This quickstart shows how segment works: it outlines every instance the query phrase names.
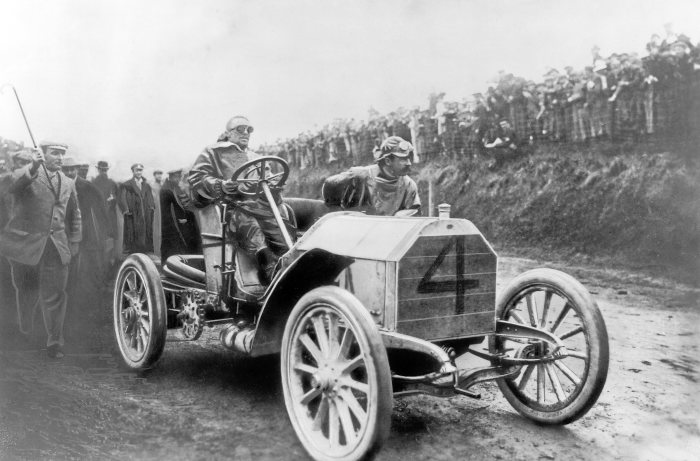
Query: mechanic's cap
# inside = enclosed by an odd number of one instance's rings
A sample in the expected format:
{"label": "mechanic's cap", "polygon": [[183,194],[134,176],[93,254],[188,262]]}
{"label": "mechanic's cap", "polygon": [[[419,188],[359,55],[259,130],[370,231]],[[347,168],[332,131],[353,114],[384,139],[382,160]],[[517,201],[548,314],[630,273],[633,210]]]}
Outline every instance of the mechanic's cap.
{"label": "mechanic's cap", "polygon": [[382,142],[380,147],[374,151],[375,163],[391,155],[403,158],[408,157],[413,151],[413,147],[411,143],[398,136],[391,136]]}
{"label": "mechanic's cap", "polygon": [[42,141],[40,144],[41,149],[45,152],[50,148],[51,149],[67,151],[68,147],[66,144],[62,143],[47,141]]}

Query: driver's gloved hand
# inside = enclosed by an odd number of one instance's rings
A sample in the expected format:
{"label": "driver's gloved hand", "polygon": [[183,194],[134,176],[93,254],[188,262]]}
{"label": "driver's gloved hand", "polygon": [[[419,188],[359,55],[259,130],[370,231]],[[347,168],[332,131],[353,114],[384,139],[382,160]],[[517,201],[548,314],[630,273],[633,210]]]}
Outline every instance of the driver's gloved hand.
{"label": "driver's gloved hand", "polygon": [[223,181],[221,186],[222,188],[222,192],[226,195],[230,195],[235,194],[238,190],[238,184],[236,181],[230,180],[225,180],[227,181]]}

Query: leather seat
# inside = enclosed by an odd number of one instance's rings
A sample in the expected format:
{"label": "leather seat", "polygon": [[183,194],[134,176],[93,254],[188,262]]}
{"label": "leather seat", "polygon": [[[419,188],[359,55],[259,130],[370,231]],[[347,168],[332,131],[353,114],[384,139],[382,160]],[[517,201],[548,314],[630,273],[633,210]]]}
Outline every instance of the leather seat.
{"label": "leather seat", "polygon": [[173,255],[168,258],[165,263],[165,268],[169,270],[176,275],[195,282],[199,284],[206,284],[205,264],[203,255]]}
{"label": "leather seat", "polygon": [[302,232],[307,230],[322,216],[334,210],[326,205],[324,201],[315,199],[295,198],[285,198],[284,201],[292,210],[296,221],[297,230]]}

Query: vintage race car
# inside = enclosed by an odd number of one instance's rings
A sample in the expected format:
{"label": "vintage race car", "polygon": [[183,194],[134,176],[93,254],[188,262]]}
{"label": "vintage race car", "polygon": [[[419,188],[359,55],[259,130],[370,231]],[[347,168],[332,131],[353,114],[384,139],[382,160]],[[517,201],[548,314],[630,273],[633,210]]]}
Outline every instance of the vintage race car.
{"label": "vintage race car", "polygon": [[[260,284],[255,263],[235,249],[225,230],[226,205],[210,206],[198,211],[204,254],[172,256],[160,267],[144,254],[131,254],[121,266],[115,283],[113,318],[115,335],[124,364],[137,371],[154,366],[162,354],[167,333],[195,341],[206,327],[219,327],[222,346],[252,356],[280,354],[281,378],[287,414],[301,443],[313,459],[362,460],[375,454],[389,435],[393,397],[422,393],[443,397],[457,395],[479,398],[472,386],[493,379],[516,411],[541,424],[567,424],[583,416],[597,400],[606,381],[609,351],[605,323],[591,294],[570,275],[551,269],[534,269],[517,277],[496,297],[497,254],[472,222],[443,215],[436,217],[394,217],[372,216],[347,210],[328,213],[322,201],[287,199],[301,231],[296,242],[286,234],[291,250],[283,256],[280,269],[268,287]],[[247,194],[267,197],[280,225],[281,218],[270,189],[284,184],[289,170],[285,162],[275,157],[263,157],[247,163],[233,175]],[[486,360],[489,365],[463,369],[458,365],[468,353]]]}

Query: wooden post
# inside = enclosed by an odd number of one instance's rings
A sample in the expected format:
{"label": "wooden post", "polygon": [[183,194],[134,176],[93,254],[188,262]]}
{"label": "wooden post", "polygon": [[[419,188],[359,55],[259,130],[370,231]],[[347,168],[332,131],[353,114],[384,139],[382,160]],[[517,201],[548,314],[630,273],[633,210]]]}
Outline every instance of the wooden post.
{"label": "wooden post", "polygon": [[433,218],[434,214],[434,193],[432,180],[428,180],[428,216]]}

